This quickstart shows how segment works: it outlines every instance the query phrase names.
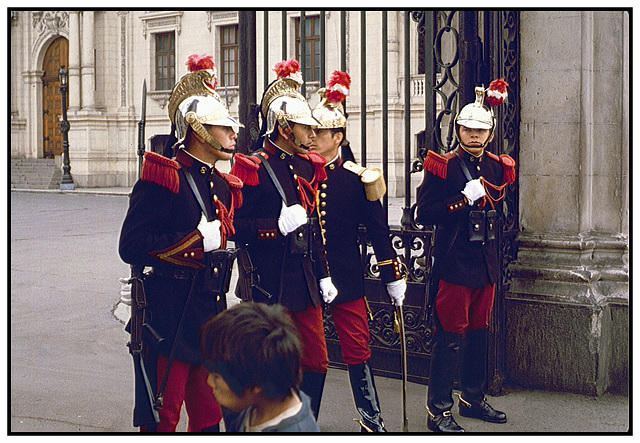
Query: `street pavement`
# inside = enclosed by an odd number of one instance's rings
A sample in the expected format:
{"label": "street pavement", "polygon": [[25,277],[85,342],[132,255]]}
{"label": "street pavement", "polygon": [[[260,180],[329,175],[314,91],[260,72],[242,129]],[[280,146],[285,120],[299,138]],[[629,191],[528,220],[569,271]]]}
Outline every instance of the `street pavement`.
{"label": "street pavement", "polygon": [[[117,249],[120,227],[128,205],[128,188],[80,189],[73,191],[10,190],[10,285],[9,372],[8,376],[9,414],[8,433],[136,433],[131,420],[133,375],[131,358],[126,347],[128,335],[122,327],[128,316],[128,306],[120,300],[120,278],[129,276],[129,267],[119,259]],[[533,390],[507,385],[500,396],[487,398],[493,406],[508,413],[508,423],[493,424],[457,416],[457,406],[453,411],[456,419],[468,432],[493,434],[512,433],[590,433],[619,433],[631,435],[630,397],[606,394],[598,398],[568,393]],[[350,433],[359,432],[346,370],[329,368],[318,422],[322,432]],[[401,431],[401,381],[376,376],[381,409],[388,431]],[[407,393],[407,414],[410,433],[426,433],[425,386],[409,382]],[[401,199],[390,199],[390,221],[399,220],[402,203]],[[178,431],[186,431],[185,420],[181,420]],[[231,294],[228,301],[237,302]]]}

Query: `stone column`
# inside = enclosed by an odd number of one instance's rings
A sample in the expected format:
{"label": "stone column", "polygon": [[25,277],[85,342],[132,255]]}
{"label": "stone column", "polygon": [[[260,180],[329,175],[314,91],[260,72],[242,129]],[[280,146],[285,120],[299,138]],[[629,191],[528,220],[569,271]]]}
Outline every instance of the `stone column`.
{"label": "stone column", "polygon": [[521,111],[519,180],[520,188],[520,234],[517,260],[511,265],[511,286],[505,302],[507,316],[506,361],[509,378],[519,384],[599,396],[607,390],[625,393],[628,389],[629,274],[628,269],[628,130],[629,38],[627,13],[610,11],[527,11],[521,13]]}
{"label": "stone column", "polygon": [[94,11],[82,11],[83,20],[81,56],[82,101],[82,110],[93,110],[95,107],[95,63],[94,50],[95,48]]}
{"label": "stone column", "polygon": [[81,103],[81,98],[80,91],[81,87],[80,56],[80,24],[79,19],[80,11],[69,11],[69,64],[68,68],[69,82],[68,92],[69,102],[69,112],[75,112],[80,109]]}

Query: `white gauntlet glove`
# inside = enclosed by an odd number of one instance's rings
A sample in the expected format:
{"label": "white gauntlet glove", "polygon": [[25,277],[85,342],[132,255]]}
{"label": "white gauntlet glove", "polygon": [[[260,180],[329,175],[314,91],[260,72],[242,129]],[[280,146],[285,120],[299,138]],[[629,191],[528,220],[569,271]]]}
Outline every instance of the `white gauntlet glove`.
{"label": "white gauntlet glove", "polygon": [[209,252],[216,249],[219,249],[221,245],[221,222],[217,219],[213,221],[209,222],[203,213],[197,228],[204,237],[203,242],[203,246],[204,252]]}
{"label": "white gauntlet glove", "polygon": [[287,207],[283,201],[281,212],[278,221],[278,227],[281,233],[285,236],[299,227],[307,223],[308,219],[306,211],[300,204],[296,204]]}
{"label": "white gauntlet glove", "polygon": [[325,277],[319,280],[319,289],[324,301],[329,304],[335,299],[338,294],[338,292],[332,282],[331,277]]}
{"label": "white gauntlet glove", "polygon": [[393,302],[394,306],[402,306],[407,286],[405,279],[401,277],[401,279],[387,283],[386,285],[387,291]]}
{"label": "white gauntlet glove", "polygon": [[131,302],[131,290],[132,284],[128,281],[131,280],[127,277],[125,278],[119,278],[119,282],[121,283],[120,296],[120,300],[126,304],[130,304]]}
{"label": "white gauntlet glove", "polygon": [[484,187],[479,179],[474,179],[467,182],[464,189],[460,192],[467,198],[469,206],[471,206],[477,201],[486,195]]}

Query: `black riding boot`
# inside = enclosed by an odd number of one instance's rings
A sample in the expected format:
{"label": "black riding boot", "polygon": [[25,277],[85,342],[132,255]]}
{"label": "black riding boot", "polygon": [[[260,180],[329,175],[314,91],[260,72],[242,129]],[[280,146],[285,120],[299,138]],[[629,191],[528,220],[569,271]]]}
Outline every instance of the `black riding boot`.
{"label": "black riding boot", "polygon": [[453,403],[452,393],[456,366],[460,347],[462,340],[462,335],[447,332],[437,329],[434,338],[432,349],[429,381],[427,395],[427,427],[434,432],[465,432],[456,422],[451,414]]}
{"label": "black riding boot", "polygon": [[362,432],[386,432],[382,418],[376,389],[373,376],[368,361],[362,363],[353,365],[348,365],[349,378],[356,408],[362,418],[360,422]]}
{"label": "black riding boot", "polygon": [[305,371],[303,374],[302,382],[300,386],[300,390],[310,397],[310,405],[315,418],[317,420],[319,412],[322,395],[326,377],[326,372],[317,372]]}
{"label": "black riding boot", "polygon": [[506,422],[506,414],[500,411],[495,410],[486,402],[484,397],[486,386],[487,342],[487,328],[469,331],[465,336],[462,357],[460,377],[462,394],[460,395],[459,410],[460,415],[466,417],[477,418],[486,421],[496,423],[502,423]]}

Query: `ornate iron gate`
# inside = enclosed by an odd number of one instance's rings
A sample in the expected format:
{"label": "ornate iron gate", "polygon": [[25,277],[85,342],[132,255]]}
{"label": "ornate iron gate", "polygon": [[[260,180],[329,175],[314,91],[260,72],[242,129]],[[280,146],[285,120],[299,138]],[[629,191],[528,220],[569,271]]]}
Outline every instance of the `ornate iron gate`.
{"label": "ornate iron gate", "polygon": [[[428,148],[443,153],[456,148],[452,121],[459,107],[474,100],[474,86],[482,84],[487,85],[493,78],[504,77],[509,84],[509,100],[497,110],[498,125],[494,140],[488,149],[495,153],[507,153],[518,161],[519,105],[519,13],[515,11],[408,11],[403,13],[404,100],[405,147],[404,152],[405,192],[403,214],[398,227],[391,221],[393,243],[407,266],[409,273],[404,315],[408,355],[409,381],[427,384],[432,330],[426,324],[426,298],[433,229],[417,225],[414,219],[415,205],[411,182],[411,174],[421,174],[422,164]],[[393,331],[393,310],[383,284],[376,278],[377,271],[371,248],[367,246],[366,232],[361,228],[362,261],[365,268],[367,297],[372,313],[370,323],[372,356],[371,363],[375,374],[396,378],[400,378],[399,338]],[[239,40],[246,43],[240,47],[240,72],[246,73],[246,79],[240,78],[240,118],[247,128],[239,134],[238,146],[250,146],[259,133],[256,116],[255,65],[256,20],[255,11],[239,11]],[[505,273],[498,285],[490,331],[489,368],[489,387],[492,394],[499,392],[504,378],[504,317],[503,300],[510,277]],[[514,259],[517,249],[515,238],[518,228],[517,184],[508,188],[503,204],[505,218],[500,240],[502,258],[505,265]],[[382,69],[382,159],[386,180],[388,153],[386,110],[387,102],[387,12],[381,10],[382,18],[381,42],[382,64],[376,63],[376,69]],[[412,75],[416,65],[424,78],[420,87],[424,90],[425,128],[417,135],[417,146],[413,146],[414,140],[410,123]],[[331,364],[337,367],[345,367],[341,357],[338,339],[329,315],[324,320]],[[320,83],[324,85],[325,12],[320,10]],[[346,71],[346,11],[340,11],[341,43],[341,69]],[[281,36],[283,58],[287,58],[287,12],[282,11]],[[360,32],[360,71],[366,75],[367,61],[365,57],[366,33]],[[269,39],[279,37],[270,35],[268,15],[264,14],[264,54],[269,46]],[[361,123],[361,157],[366,163],[366,118]],[[361,82],[361,109],[366,109],[366,84]],[[418,48],[412,52],[410,47],[411,33],[418,33]],[[366,29],[366,11],[360,11],[360,28]],[[300,60],[303,71],[305,38],[302,34]],[[305,11],[300,13],[300,29],[304,29]],[[265,85],[270,66],[264,64]],[[382,203],[388,208],[387,196]]]}

